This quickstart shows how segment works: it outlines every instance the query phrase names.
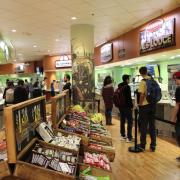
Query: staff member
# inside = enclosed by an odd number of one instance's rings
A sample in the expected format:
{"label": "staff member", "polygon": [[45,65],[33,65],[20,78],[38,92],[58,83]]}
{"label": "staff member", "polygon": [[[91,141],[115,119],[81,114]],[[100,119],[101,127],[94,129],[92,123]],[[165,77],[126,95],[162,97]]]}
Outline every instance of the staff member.
{"label": "staff member", "polygon": [[[173,110],[171,121],[175,122],[176,123],[175,127],[177,142],[180,147],[180,71],[175,73],[174,73],[173,77],[175,81],[177,86],[175,94],[176,104]],[[175,159],[179,162],[180,162],[180,156]]]}

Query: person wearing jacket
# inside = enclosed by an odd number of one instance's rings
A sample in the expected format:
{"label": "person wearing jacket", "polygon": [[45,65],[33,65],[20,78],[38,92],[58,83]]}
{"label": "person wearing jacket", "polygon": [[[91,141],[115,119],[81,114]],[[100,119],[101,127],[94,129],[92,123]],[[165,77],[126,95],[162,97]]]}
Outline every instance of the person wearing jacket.
{"label": "person wearing jacket", "polygon": [[[123,107],[119,107],[120,115],[120,135],[121,140],[126,140],[127,144],[128,143],[132,142],[132,126],[133,122],[132,113],[133,105],[131,95],[131,90],[129,85],[130,76],[125,74],[122,77],[123,82],[118,85],[118,88],[123,88],[124,103],[124,105]],[[125,122],[127,118],[127,136],[126,138],[125,126]]]}
{"label": "person wearing jacket", "polygon": [[113,101],[114,87],[113,89],[112,78],[109,76],[107,76],[104,80],[104,82],[102,90],[102,96],[104,101],[105,107],[105,113],[106,121],[106,125],[112,125],[112,115]]}

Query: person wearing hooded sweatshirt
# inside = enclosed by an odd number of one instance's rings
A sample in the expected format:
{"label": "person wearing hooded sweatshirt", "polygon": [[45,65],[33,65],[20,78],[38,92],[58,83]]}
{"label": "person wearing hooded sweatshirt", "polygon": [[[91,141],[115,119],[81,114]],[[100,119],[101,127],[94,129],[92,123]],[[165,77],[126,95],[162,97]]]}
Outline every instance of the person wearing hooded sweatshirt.
{"label": "person wearing hooded sweatshirt", "polygon": [[112,115],[113,101],[114,87],[113,89],[112,78],[109,76],[107,76],[104,80],[104,82],[102,90],[102,96],[104,101],[105,107],[105,113],[106,121],[106,125],[112,125]]}

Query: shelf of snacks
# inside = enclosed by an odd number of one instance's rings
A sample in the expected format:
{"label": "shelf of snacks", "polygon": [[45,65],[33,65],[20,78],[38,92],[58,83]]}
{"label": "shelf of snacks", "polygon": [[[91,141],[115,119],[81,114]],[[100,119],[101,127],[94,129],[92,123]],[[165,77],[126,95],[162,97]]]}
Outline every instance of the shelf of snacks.
{"label": "shelf of snacks", "polygon": [[[86,116],[86,112],[80,107],[82,106],[77,105],[75,106],[73,106],[70,108],[69,109],[64,117],[64,119],[60,121],[59,125],[58,123],[58,128],[56,130],[63,133],[67,133],[73,135],[79,136],[80,137],[82,141],[81,141],[83,145],[88,145],[89,141],[90,123],[90,119]],[[55,125],[56,127],[57,125],[57,124]]]}

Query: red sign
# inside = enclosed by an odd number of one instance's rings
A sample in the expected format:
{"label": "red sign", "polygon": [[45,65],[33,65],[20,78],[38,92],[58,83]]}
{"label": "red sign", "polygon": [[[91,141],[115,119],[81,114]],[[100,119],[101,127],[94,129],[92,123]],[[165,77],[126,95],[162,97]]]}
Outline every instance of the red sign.
{"label": "red sign", "polygon": [[159,20],[154,21],[147,26],[146,30],[152,33],[159,30],[161,27],[162,29],[163,21],[162,19],[157,19]]}

